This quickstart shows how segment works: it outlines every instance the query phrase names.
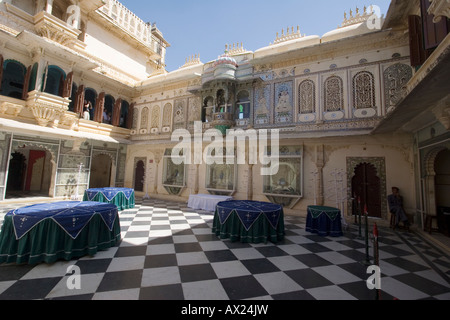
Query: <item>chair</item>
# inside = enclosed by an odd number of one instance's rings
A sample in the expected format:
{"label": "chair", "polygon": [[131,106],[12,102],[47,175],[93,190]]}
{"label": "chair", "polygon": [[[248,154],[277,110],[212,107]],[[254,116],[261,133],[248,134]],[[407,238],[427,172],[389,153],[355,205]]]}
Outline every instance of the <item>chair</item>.
{"label": "chair", "polygon": [[433,221],[434,219],[437,223],[437,218],[439,218],[435,215],[423,214],[425,215],[424,222],[425,220],[424,227],[424,231],[427,232],[431,235],[433,231],[439,231],[438,229],[434,228],[433,227]]}
{"label": "chair", "polygon": [[409,225],[405,226],[399,226],[401,225],[396,226],[396,215],[392,213],[391,212],[390,228],[392,228],[395,232],[395,229],[403,229],[408,231],[409,232],[410,232],[410,228]]}

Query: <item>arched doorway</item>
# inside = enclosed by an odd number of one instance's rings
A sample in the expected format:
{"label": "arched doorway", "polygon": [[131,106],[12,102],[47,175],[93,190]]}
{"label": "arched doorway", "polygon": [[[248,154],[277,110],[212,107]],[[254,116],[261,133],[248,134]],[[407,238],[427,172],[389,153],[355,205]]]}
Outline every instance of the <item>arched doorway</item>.
{"label": "arched doorway", "polygon": [[354,171],[354,176],[352,179],[352,194],[357,198],[355,199],[360,199],[361,206],[362,206],[361,210],[363,210],[366,205],[370,217],[382,218],[381,184],[381,180],[379,176],[376,168],[373,164],[367,163],[361,163],[357,165]]}
{"label": "arched doorway", "polygon": [[11,155],[8,174],[8,178],[6,194],[6,198],[12,198],[33,197],[37,196],[48,197],[50,193],[51,182],[52,178],[52,160],[51,154],[46,150],[25,148],[22,150],[16,151]]}
{"label": "arched doorway", "polygon": [[64,82],[66,78],[66,74],[65,73],[62,69],[57,66],[48,66],[47,76],[44,80],[43,84],[45,84],[44,92],[48,93],[53,95],[62,97],[63,93],[64,86]]}
{"label": "arched doorway", "polygon": [[9,166],[9,170],[7,184],[7,197],[14,193],[23,191],[25,177],[27,165],[27,159],[22,153],[16,152],[11,155],[11,157]]}
{"label": "arched doorway", "polygon": [[450,191],[450,150],[447,149],[442,151],[437,155],[434,166],[436,175],[435,176],[435,187],[436,201],[438,221],[438,227],[439,231],[449,236],[450,236],[450,214],[450,197],[449,199]]}
{"label": "arched doorway", "polygon": [[142,160],[138,160],[135,165],[134,180],[134,187],[135,191],[140,192],[144,192],[145,172],[145,162]]}
{"label": "arched doorway", "polygon": [[104,154],[100,154],[93,157],[91,168],[90,188],[103,188],[110,187],[111,185],[112,164],[112,160],[110,156]]}

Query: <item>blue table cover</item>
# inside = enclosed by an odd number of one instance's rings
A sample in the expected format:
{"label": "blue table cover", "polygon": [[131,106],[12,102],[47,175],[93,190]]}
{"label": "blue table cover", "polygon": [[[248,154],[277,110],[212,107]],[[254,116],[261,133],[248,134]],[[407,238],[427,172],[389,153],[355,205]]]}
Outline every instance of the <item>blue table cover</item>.
{"label": "blue table cover", "polygon": [[277,227],[283,212],[282,206],[270,203],[251,201],[227,201],[218,203],[216,210],[221,224],[224,225],[232,213],[236,212],[240,220],[247,231],[249,231],[257,219],[263,214],[275,230]]}
{"label": "blue table cover", "polygon": [[25,236],[32,229],[45,220],[50,219],[59,225],[72,239],[76,239],[77,237],[88,224],[95,215],[100,215],[111,232],[118,217],[118,210],[116,206],[111,204],[92,202],[78,202],[68,201],[66,202],[59,202],[47,204],[40,204],[17,209],[9,212],[6,216],[12,216],[16,239],[19,240]]}
{"label": "blue table cover", "polygon": [[315,233],[321,236],[339,237],[343,236],[341,215],[341,211],[336,208],[320,206],[309,206],[308,209],[306,228],[307,232]]}
{"label": "blue table cover", "polygon": [[112,201],[118,194],[123,193],[128,201],[134,195],[134,191],[133,189],[123,188],[95,188],[86,190],[88,201],[92,201],[99,193],[103,194],[103,195],[108,201]]}

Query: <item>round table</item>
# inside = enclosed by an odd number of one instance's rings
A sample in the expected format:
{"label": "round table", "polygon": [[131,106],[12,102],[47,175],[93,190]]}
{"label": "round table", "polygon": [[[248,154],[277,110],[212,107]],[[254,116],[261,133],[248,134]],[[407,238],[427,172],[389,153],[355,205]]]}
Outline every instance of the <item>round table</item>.
{"label": "round table", "polygon": [[98,252],[116,246],[121,239],[121,230],[117,206],[110,204],[91,202],[75,202],[70,201],[45,204],[40,204],[21,208],[11,211],[6,216],[0,234],[0,263],[34,264],[43,263],[53,263],[59,260],[70,260],[88,255],[93,256]]}
{"label": "round table", "polygon": [[343,236],[341,215],[341,211],[339,209],[330,207],[322,206],[309,206],[307,210],[308,212],[307,214],[306,231],[317,234],[321,236],[339,237]]}
{"label": "round table", "polygon": [[276,243],[283,240],[285,235],[284,214],[282,206],[271,203],[252,201],[239,201],[233,200],[219,203],[216,208],[213,226],[213,233],[222,239],[229,239],[233,242],[252,243],[265,243],[269,242]]}
{"label": "round table", "polygon": [[134,189],[124,188],[93,188],[86,190],[84,196],[83,201],[103,202],[104,203],[115,204],[118,208],[119,211],[135,208],[135,194]]}

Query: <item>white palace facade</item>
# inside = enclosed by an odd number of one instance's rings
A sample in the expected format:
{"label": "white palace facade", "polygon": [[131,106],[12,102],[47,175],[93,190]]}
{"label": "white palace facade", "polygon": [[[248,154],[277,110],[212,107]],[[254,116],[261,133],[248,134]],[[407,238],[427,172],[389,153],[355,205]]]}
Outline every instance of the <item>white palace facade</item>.
{"label": "white palace facade", "polygon": [[[310,204],[338,206],[350,217],[354,209],[352,199],[357,198],[367,205],[370,216],[389,221],[387,197],[393,186],[399,187],[406,203],[406,209],[416,224],[426,227],[425,221],[430,221],[438,228],[440,210],[450,206],[450,154],[449,3],[444,0],[393,0],[386,16],[378,17],[370,6],[346,13],[341,26],[323,35],[305,35],[296,27],[280,30],[271,44],[254,52],[246,50],[242,43],[228,44],[216,60],[203,63],[197,55],[187,58],[183,66],[172,72],[165,71],[165,55],[170,45],[156,25],[145,22],[116,0],[0,0],[0,201],[4,202],[21,195],[70,199],[88,188],[112,186],[134,188],[138,197],[148,196],[167,200],[186,202],[191,194],[231,195],[235,198],[283,203],[287,214],[303,215]],[[180,141],[172,139],[173,134],[181,131],[204,135],[198,151],[218,156],[218,149],[211,149],[211,128],[223,133],[229,129],[246,133],[279,130],[279,171],[273,175],[260,175],[265,163],[249,161],[256,144],[250,138],[242,155],[246,163],[227,163],[227,158],[237,158],[238,153],[223,154],[224,163],[176,163],[170,154]],[[92,107],[88,118],[83,116],[85,101]],[[434,30],[434,41],[430,40],[430,29]]]}

